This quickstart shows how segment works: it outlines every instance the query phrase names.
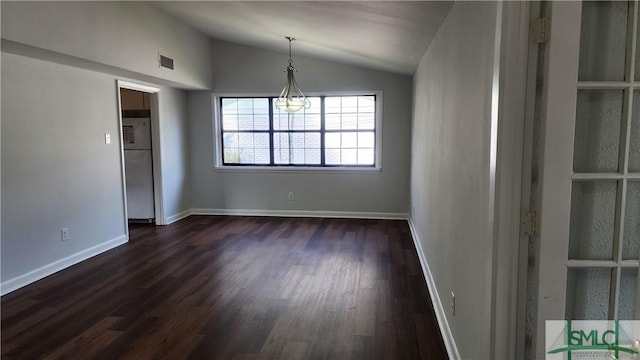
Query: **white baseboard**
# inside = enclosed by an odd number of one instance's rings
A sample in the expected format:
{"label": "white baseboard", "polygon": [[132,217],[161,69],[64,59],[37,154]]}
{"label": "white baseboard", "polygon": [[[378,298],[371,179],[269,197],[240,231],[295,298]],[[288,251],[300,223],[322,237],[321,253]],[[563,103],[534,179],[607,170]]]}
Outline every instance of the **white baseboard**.
{"label": "white baseboard", "polygon": [[181,212],[170,216],[165,219],[166,221],[164,225],[168,225],[183,219],[191,215],[192,214],[192,210],[191,209],[187,209],[187,210]]}
{"label": "white baseboard", "polygon": [[457,348],[456,343],[450,328],[446,317],[444,308],[441,302],[436,285],[430,270],[425,256],[416,229],[410,216],[408,221],[413,240],[426,281],[429,292],[433,305],[435,313],[448,355],[450,360],[457,360],[461,358]]}
{"label": "white baseboard", "polygon": [[0,295],[4,295],[23,287],[71,266],[116,247],[126,243],[128,240],[126,234],[84,250],[34,270],[1,283],[0,286]]}
{"label": "white baseboard", "polygon": [[339,211],[316,211],[294,210],[266,210],[244,209],[208,209],[196,208],[191,210],[191,215],[224,215],[247,216],[260,216],[283,217],[303,217],[326,218],[350,218],[373,219],[381,219],[404,220],[408,219],[408,214],[404,213],[359,212]]}

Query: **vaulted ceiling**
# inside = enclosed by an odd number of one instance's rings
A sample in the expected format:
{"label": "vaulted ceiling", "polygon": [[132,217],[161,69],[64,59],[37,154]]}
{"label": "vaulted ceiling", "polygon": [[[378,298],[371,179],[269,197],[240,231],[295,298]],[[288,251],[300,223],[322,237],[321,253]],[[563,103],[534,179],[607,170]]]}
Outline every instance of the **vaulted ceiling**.
{"label": "vaulted ceiling", "polygon": [[213,38],[272,50],[286,52],[288,44],[284,37],[291,36],[297,39],[293,44],[294,60],[296,55],[303,55],[397,73],[412,75],[418,63],[454,2],[448,1],[288,1],[281,2],[267,1],[155,1],[155,5]]}

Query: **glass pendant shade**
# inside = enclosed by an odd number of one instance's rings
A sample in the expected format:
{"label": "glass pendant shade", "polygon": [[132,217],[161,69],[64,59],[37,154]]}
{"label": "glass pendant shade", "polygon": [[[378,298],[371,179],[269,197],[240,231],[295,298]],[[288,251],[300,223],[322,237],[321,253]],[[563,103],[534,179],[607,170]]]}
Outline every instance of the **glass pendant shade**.
{"label": "glass pendant shade", "polygon": [[289,43],[289,63],[286,69],[287,76],[285,84],[283,89],[275,103],[276,108],[290,113],[298,111],[304,108],[309,108],[310,104],[309,101],[298,86],[294,75],[295,69],[292,64],[291,53],[291,42],[294,38],[288,37]]}

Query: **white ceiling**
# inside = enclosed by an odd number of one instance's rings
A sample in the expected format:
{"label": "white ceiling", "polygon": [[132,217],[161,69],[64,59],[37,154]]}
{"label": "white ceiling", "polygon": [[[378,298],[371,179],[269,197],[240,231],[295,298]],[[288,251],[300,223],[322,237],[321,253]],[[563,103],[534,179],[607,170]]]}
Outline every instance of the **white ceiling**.
{"label": "white ceiling", "polygon": [[155,5],[213,38],[278,51],[286,52],[288,46],[284,36],[291,36],[297,39],[293,44],[293,59],[298,54],[409,75],[413,74],[421,58],[452,5],[452,1],[244,1],[154,1]]}

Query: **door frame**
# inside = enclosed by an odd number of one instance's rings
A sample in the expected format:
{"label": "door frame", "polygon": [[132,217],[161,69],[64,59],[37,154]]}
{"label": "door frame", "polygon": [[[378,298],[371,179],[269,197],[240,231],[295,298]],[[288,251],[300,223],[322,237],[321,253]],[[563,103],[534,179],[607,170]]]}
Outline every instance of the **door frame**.
{"label": "door frame", "polygon": [[[565,316],[565,302],[568,248],[566,241],[569,237],[569,232],[573,159],[574,121],[576,113],[579,45],[580,47],[581,2],[550,2],[550,28],[543,68],[543,81],[538,176],[537,206],[539,234],[535,257],[537,265],[537,293],[535,309],[535,330],[532,349],[534,358],[543,358],[545,354],[545,330],[546,320],[563,320]],[[541,254],[544,254],[546,260],[543,267]]]}
{"label": "door frame", "polygon": [[491,358],[516,358],[518,339],[523,336],[518,330],[519,289],[520,291],[519,275],[521,243],[520,238],[520,213],[523,206],[521,195],[523,184],[522,176],[527,154],[523,145],[528,111],[528,78],[530,49],[529,42],[529,30],[531,7],[529,2],[503,2],[497,19],[496,38],[497,61],[494,65],[494,76],[492,104],[491,168],[493,185],[495,193],[490,195],[492,199],[493,227],[492,297],[491,312]]}
{"label": "door frame", "polygon": [[[520,211],[523,218],[533,212],[531,197],[534,185],[532,177],[536,110],[539,50],[540,45],[538,35],[533,30],[533,25],[542,17],[540,1],[530,1],[529,19],[530,29],[528,48],[527,71],[526,75],[525,116],[523,133],[523,157],[521,195],[521,207]],[[525,346],[527,333],[526,328],[528,277],[528,255],[530,243],[531,231],[536,229],[529,228],[527,232],[522,228],[519,235],[520,241],[518,259],[517,302],[515,359],[524,359],[526,351]],[[535,227],[534,223],[529,226]]]}
{"label": "door frame", "polygon": [[122,126],[123,122],[122,117],[121,94],[121,89],[126,89],[140,91],[150,94],[150,116],[152,151],[153,184],[154,200],[155,225],[166,225],[163,208],[163,198],[161,152],[160,139],[159,108],[159,88],[132,82],[121,80],[116,81],[118,116],[118,122],[119,135],[122,182],[124,215],[125,233],[129,240],[128,219],[126,184],[126,177],[124,155],[124,142],[122,132]]}

